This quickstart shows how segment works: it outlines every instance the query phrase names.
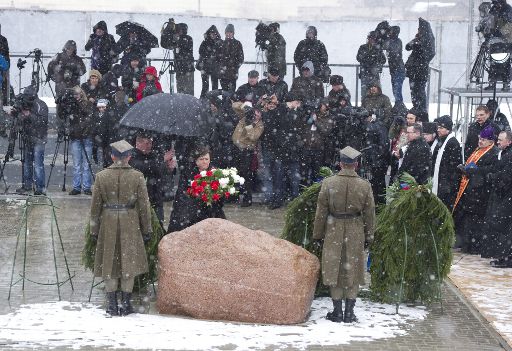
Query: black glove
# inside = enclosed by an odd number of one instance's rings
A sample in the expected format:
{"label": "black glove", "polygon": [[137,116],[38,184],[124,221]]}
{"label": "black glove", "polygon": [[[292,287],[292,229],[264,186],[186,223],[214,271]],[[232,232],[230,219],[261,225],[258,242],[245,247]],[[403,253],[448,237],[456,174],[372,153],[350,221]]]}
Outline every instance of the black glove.
{"label": "black glove", "polygon": [[320,251],[318,250],[322,250],[324,240],[322,239],[316,239],[314,240],[313,241],[313,247],[314,249]]}
{"label": "black glove", "polygon": [[460,163],[457,167],[457,168],[461,173],[465,174],[466,172],[465,165],[461,164]]}
{"label": "black glove", "polygon": [[150,241],[152,237],[152,233],[147,233],[143,235],[143,240],[144,244],[146,244]]}
{"label": "black glove", "polygon": [[92,156],[93,160],[96,165],[98,164],[98,148],[95,144],[92,149]]}
{"label": "black glove", "polygon": [[92,235],[91,233],[91,240],[95,243],[97,243],[98,237],[97,235]]}

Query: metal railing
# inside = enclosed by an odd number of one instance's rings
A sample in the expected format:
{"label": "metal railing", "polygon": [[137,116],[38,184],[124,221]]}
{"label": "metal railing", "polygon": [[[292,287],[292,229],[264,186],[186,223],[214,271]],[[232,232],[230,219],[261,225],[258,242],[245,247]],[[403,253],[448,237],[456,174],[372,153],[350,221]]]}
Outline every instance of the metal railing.
{"label": "metal railing", "polygon": [[[33,63],[34,57],[20,54],[11,54],[11,86],[13,81],[12,76],[20,77],[27,84],[22,84],[18,81],[18,89],[14,89],[17,93],[20,87],[26,86],[30,84],[31,73],[30,68]],[[355,97],[354,105],[358,106],[362,98],[360,95],[360,82],[359,78],[360,64],[348,64],[330,63],[329,66],[332,70],[332,74],[339,74],[335,71],[348,70],[353,70],[354,74],[340,74],[344,77],[345,85],[352,91],[351,87],[355,86],[355,94],[352,95]],[[440,68],[429,66],[429,78],[427,84],[427,104],[429,104],[433,85],[435,88],[435,103],[437,103],[437,115],[439,115],[441,107],[442,71]],[[27,66],[23,74],[13,75],[13,69],[16,70],[16,62],[18,58],[26,59],[32,61],[27,62]],[[284,79],[290,82],[297,76],[297,69],[294,63],[287,63],[287,68],[291,68],[291,78],[288,74]],[[164,63],[170,61],[161,57],[146,57],[147,65],[153,65],[156,63]],[[241,70],[247,70],[247,67],[252,65],[254,68],[259,69],[263,62],[259,61],[245,61]],[[54,54],[50,55],[46,54],[41,56],[46,69],[49,59],[54,58]],[[90,57],[79,56],[85,61],[87,67],[90,67],[89,63]],[[169,74],[169,86],[172,86],[171,79]],[[383,71],[382,76],[387,75],[387,72]],[[390,68],[387,65],[383,68]],[[246,81],[238,83],[242,84]]]}

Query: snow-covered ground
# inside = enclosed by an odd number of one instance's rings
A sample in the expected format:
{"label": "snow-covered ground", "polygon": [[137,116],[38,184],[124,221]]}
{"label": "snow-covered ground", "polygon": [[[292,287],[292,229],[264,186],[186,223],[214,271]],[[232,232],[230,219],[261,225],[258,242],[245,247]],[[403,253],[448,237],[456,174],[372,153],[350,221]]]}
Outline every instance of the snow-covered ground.
{"label": "snow-covered ground", "polygon": [[454,255],[454,260],[449,277],[456,286],[465,296],[491,324],[502,336],[512,347],[512,269],[491,267],[489,263],[490,259],[483,259],[475,255],[459,255]]}
{"label": "snow-covered ground", "polygon": [[86,347],[106,348],[145,349],[216,350],[227,346],[231,349],[241,350],[266,348],[271,347],[276,349],[291,347],[295,349],[302,349],[312,345],[333,345],[346,344],[353,341],[367,341],[404,335],[413,324],[425,318],[428,312],[423,308],[401,306],[399,315],[395,314],[395,307],[358,300],[355,311],[361,322],[353,324],[334,323],[325,319],[325,314],[332,309],[331,299],[322,297],[313,302],[311,315],[306,323],[293,326],[259,325],[196,320],[182,317],[145,314],[135,314],[125,317],[106,318],[106,314],[101,307],[90,304],[58,302],[24,305],[14,312],[6,315],[0,315],[0,344],[20,348],[40,347],[47,348],[63,347],[76,349]]}

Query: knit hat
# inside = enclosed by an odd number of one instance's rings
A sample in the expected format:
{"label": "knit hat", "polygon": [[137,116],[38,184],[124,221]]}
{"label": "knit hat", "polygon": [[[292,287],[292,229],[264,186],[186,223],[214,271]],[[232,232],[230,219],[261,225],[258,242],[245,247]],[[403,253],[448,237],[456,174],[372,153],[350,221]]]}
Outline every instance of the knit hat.
{"label": "knit hat", "polygon": [[249,70],[248,77],[249,78],[255,78],[259,77],[259,72],[255,70],[251,70],[250,72]]}
{"label": "knit hat", "polygon": [[279,70],[275,67],[269,67],[268,71],[268,75],[269,74],[273,76],[279,76],[280,74],[279,75]]}
{"label": "knit hat", "polygon": [[331,75],[330,80],[330,85],[333,86],[338,85],[342,85],[343,83],[343,77],[339,75]]}
{"label": "knit hat", "polygon": [[89,79],[92,76],[96,76],[98,79],[99,80],[103,79],[102,78],[102,74],[97,70],[93,69],[89,72]]}
{"label": "knit hat", "polygon": [[317,35],[317,31],[316,27],[312,26],[308,26],[306,33],[306,38],[308,33],[312,33],[316,39]]}
{"label": "knit hat", "polygon": [[234,33],[235,31],[234,25],[232,24],[228,24],[225,29],[225,33]]}
{"label": "knit hat", "polygon": [[63,50],[65,50],[72,49],[76,54],[77,48],[77,46],[75,41],[73,40],[68,40],[65,44],[63,48]]}
{"label": "knit hat", "polygon": [[491,126],[487,126],[480,132],[479,137],[479,138],[484,139],[495,141],[496,138],[494,128]]}
{"label": "knit hat", "polygon": [[450,116],[449,115],[445,115],[436,119],[435,121],[439,127],[442,127],[446,129],[451,131],[453,127],[453,122]]}
{"label": "knit hat", "polygon": [[426,122],[422,124],[424,134],[435,134],[437,131],[437,124],[433,122]]}
{"label": "knit hat", "polygon": [[311,61],[308,61],[304,62],[304,63],[301,68],[301,71],[306,69],[310,70],[313,75],[314,73],[314,66],[312,62]]}

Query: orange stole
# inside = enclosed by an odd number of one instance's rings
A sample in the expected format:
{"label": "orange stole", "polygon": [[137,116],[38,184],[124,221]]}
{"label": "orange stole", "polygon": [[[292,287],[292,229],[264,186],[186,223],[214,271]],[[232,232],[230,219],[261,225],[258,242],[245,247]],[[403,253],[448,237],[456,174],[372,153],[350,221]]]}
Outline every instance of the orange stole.
{"label": "orange stole", "polygon": [[[476,164],[480,159],[482,157],[491,149],[495,146],[493,144],[489,146],[484,148],[479,148],[472,153],[471,155],[467,160],[465,164],[466,166],[473,162]],[[452,212],[453,213],[463,194],[469,182],[469,178],[465,175],[464,175],[461,180],[461,181],[456,199]]]}

